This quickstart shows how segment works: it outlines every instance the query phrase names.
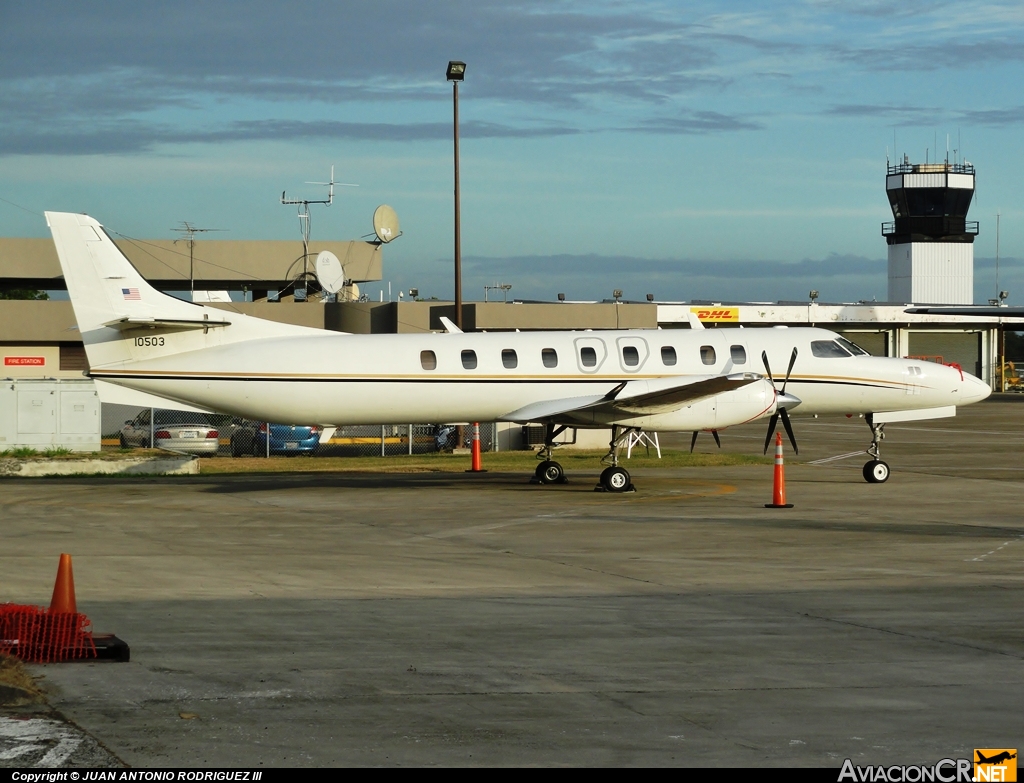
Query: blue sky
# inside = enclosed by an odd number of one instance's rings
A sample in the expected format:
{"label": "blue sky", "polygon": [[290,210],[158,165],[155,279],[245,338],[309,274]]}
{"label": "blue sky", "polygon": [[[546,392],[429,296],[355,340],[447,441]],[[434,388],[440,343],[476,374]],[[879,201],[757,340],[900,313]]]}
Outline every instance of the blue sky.
{"label": "blue sky", "polygon": [[[995,212],[1002,211],[1001,287],[1011,290],[1011,302],[1024,303],[1024,231],[1019,183],[1024,173],[1024,7],[1019,2],[815,1],[796,3],[478,3],[208,3],[0,4],[0,198],[27,208],[88,212],[121,234],[165,239],[182,219],[229,231],[222,238],[299,238],[294,208],[278,204],[280,192],[320,194],[303,181],[324,179],[335,163],[339,180],[360,184],[340,191],[332,207],[313,208],[313,238],[348,240],[369,232],[375,205],[388,202],[398,211],[405,234],[385,251],[385,276],[396,290],[416,285],[425,295],[450,296],[452,232],[451,89],[443,74],[449,58],[469,63],[461,96],[464,284],[467,298],[481,298],[484,283],[507,281],[522,298],[601,298],[622,287],[627,298],[800,299],[813,286],[826,301],[886,298],[885,247],[878,225],[890,217],[883,188],[886,150],[920,160],[952,148],[978,166],[976,272],[978,302],[994,295]],[[46,236],[42,218],[0,200],[0,236]]]}

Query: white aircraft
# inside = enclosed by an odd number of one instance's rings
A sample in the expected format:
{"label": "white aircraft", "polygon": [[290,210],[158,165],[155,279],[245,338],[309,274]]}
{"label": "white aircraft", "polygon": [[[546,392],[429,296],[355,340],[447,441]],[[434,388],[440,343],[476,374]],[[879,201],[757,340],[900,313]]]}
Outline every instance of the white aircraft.
{"label": "white aircraft", "polygon": [[[873,357],[833,332],[817,328],[703,329],[694,318],[691,330],[642,330],[462,333],[450,326],[448,333],[355,335],[278,323],[180,300],[151,288],[93,218],[79,214],[48,212],[47,216],[89,362],[103,401],[153,404],[161,401],[253,419],[326,425],[477,421],[542,422],[547,434],[535,477],[544,484],[564,480],[561,466],[550,457],[554,439],[566,428],[612,427],[612,442],[600,485],[613,493],[631,488],[629,473],[618,465],[618,450],[630,433],[638,430],[712,432],[770,416],[766,448],[780,418],[795,445],[788,414],[864,414],[873,434],[863,475],[870,483],[888,480],[889,468],[877,451],[885,423],[956,415],[954,407],[987,398],[989,385],[950,366],[902,359]],[[788,367],[779,387],[770,370]]]}

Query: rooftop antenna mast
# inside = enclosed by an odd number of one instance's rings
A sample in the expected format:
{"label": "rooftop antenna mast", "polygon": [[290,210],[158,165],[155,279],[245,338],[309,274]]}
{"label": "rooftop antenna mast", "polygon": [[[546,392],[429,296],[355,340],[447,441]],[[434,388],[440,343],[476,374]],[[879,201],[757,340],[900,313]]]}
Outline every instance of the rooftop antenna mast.
{"label": "rooftop antenna mast", "polygon": [[182,238],[187,240],[189,248],[190,270],[189,274],[190,280],[190,301],[194,301],[194,250],[195,234],[201,233],[227,231],[222,229],[199,228],[187,221],[181,221],[181,225],[171,230],[182,234]]}
{"label": "rooftop antenna mast", "polygon": [[334,165],[331,165],[330,182],[306,182],[305,184],[328,186],[328,194],[326,199],[289,199],[286,195],[286,191],[282,191],[281,204],[286,205],[298,205],[298,216],[300,224],[300,228],[303,238],[303,281],[308,276],[308,245],[310,234],[310,216],[309,205],[314,204],[322,204],[329,207],[333,202],[334,190],[335,185],[351,187],[359,187],[355,183],[339,183],[334,181]]}

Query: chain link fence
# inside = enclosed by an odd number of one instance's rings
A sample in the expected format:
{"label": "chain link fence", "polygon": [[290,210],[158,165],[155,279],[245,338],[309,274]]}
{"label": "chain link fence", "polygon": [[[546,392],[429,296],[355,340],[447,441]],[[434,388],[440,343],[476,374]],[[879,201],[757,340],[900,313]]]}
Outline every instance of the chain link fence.
{"label": "chain link fence", "polygon": [[[396,456],[450,451],[471,447],[473,425],[425,424],[350,425],[335,428],[247,420],[228,415],[145,408],[105,403],[102,407],[102,447],[119,449],[156,448],[205,456],[244,457],[296,456]],[[497,428],[495,423],[480,423],[481,451],[497,450]]]}

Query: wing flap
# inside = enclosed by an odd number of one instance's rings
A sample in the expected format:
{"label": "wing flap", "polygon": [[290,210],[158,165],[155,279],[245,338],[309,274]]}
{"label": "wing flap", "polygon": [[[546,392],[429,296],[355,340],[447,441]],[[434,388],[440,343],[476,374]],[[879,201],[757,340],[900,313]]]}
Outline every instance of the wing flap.
{"label": "wing flap", "polygon": [[618,419],[624,419],[673,411],[687,404],[739,388],[759,380],[761,376],[754,373],[740,373],[728,375],[689,377],[685,379],[675,378],[621,382],[602,395],[592,395],[535,402],[502,416],[499,420],[520,423],[551,420],[567,423],[611,423]]}

